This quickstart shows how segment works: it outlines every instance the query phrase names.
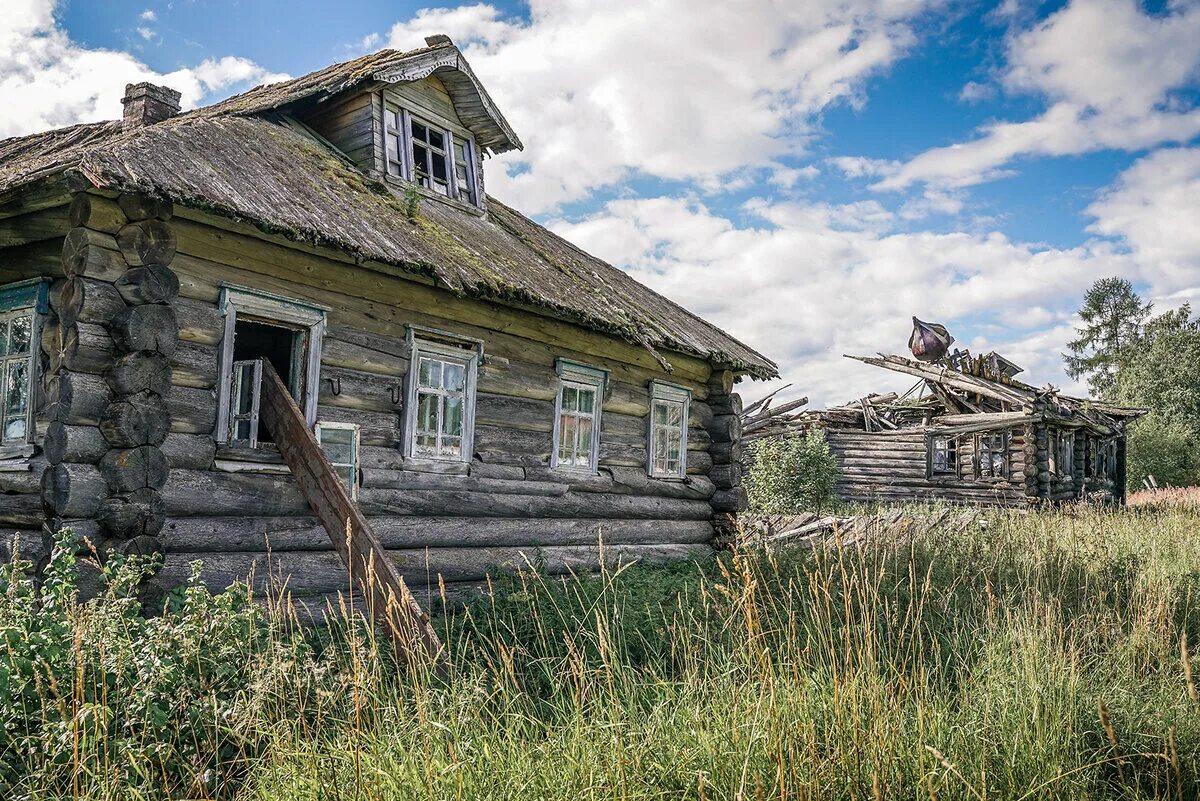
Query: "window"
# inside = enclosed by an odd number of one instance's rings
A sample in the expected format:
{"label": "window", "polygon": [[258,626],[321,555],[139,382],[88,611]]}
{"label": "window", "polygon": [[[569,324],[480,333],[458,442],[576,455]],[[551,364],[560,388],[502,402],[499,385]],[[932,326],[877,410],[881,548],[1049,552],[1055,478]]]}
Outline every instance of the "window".
{"label": "window", "polygon": [[556,371],[560,378],[559,390],[557,395],[553,436],[552,467],[591,473],[596,472],[598,464],[602,401],[607,379],[607,371],[560,359],[556,363]]}
{"label": "window", "polygon": [[387,174],[412,181],[439,194],[473,205],[479,205],[479,192],[475,166],[476,154],[474,142],[469,136],[456,135],[445,127],[414,116],[407,110],[389,101],[384,101],[384,157]]}
{"label": "window", "polygon": [[263,362],[270,363],[300,406],[309,424],[314,424],[316,417],[321,349],[326,317],[324,308],[242,287],[222,286],[220,306],[225,316],[225,329],[222,343],[216,440],[221,443],[232,443],[255,447],[261,442],[272,442],[274,437],[259,420],[260,390]]}
{"label": "window", "polygon": [[930,438],[930,470],[933,475],[958,475],[958,442],[957,438],[941,435],[936,435]]}
{"label": "window", "polygon": [[482,344],[472,340],[462,340],[477,345],[473,350],[461,345],[413,338],[411,326],[409,332],[412,346],[409,372],[405,456],[448,461],[470,461],[473,451],[473,429],[476,379]]}
{"label": "window", "polygon": [[1007,478],[1007,436],[1002,433],[988,433],[978,435],[976,441],[976,476],[980,478]]}
{"label": "window", "polygon": [[690,399],[690,391],[684,388],[652,381],[650,385],[651,397],[648,472],[653,478],[686,478],[687,434]]}
{"label": "window", "polygon": [[33,410],[40,316],[47,311],[47,283],[41,278],[0,287],[0,447],[10,451],[14,448],[21,449],[31,443],[34,435]]}
{"label": "window", "polygon": [[1074,452],[1075,436],[1073,432],[1058,430],[1052,432],[1050,441],[1052,448],[1052,473],[1061,478],[1074,478]]}
{"label": "window", "polygon": [[359,468],[359,428],[358,424],[321,421],[316,426],[316,439],[330,462],[345,484],[352,499],[357,499]]}

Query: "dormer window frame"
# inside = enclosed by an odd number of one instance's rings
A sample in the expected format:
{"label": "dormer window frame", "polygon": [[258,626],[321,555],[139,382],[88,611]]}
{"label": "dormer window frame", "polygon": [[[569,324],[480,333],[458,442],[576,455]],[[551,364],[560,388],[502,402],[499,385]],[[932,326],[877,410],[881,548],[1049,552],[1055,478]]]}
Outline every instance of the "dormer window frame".
{"label": "dormer window frame", "polygon": [[[446,199],[482,211],[482,196],[478,170],[478,151],[474,136],[468,132],[465,136],[457,132],[436,116],[412,110],[396,97],[385,92],[380,92],[380,105],[382,112],[382,159],[385,175],[392,180],[398,179],[413,184],[424,193],[439,199]],[[444,184],[448,190],[444,193],[434,185],[442,182],[430,171],[419,171],[416,166],[414,144],[429,152],[428,163],[432,168],[435,153],[444,157],[446,175]],[[413,131],[415,126],[420,126],[429,132],[423,141],[418,142]],[[443,137],[440,149],[432,140],[432,133]],[[459,159],[459,145],[467,158]]]}

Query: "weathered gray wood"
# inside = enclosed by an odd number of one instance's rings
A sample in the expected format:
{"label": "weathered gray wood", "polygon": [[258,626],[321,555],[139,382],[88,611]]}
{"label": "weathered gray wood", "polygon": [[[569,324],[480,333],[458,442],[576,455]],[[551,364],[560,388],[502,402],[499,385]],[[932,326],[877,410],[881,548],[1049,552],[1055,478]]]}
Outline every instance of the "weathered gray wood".
{"label": "weathered gray wood", "polygon": [[152,392],[161,396],[167,396],[171,388],[172,376],[170,364],[162,354],[136,352],[119,357],[105,377],[109,387],[116,396],[126,396],[144,392]]}
{"label": "weathered gray wood", "polygon": [[538,495],[552,496],[565,494],[570,489],[567,484],[550,481],[513,480],[470,477],[466,475],[453,477],[409,470],[362,468],[361,473],[361,484],[364,488],[427,489],[466,491],[480,493]]}
{"label": "weathered gray wood", "polygon": [[73,196],[69,209],[69,222],[72,227],[86,227],[114,235],[127,221],[118,204],[102,196],[81,192]]}
{"label": "weathered gray wood", "polygon": [[206,344],[178,340],[174,352],[170,358],[171,374],[175,385],[197,389],[212,389],[217,385],[219,378],[219,352],[217,348]]}
{"label": "weathered gray wood", "polygon": [[17,246],[63,236],[69,230],[68,209],[66,205],[56,207],[46,208],[15,216],[0,218],[0,247]]}
{"label": "weathered gray wood", "polygon": [[735,513],[743,511],[747,508],[747,500],[745,489],[741,486],[716,491],[711,500],[712,509],[719,512]]}
{"label": "weathered gray wood", "polygon": [[52,374],[63,370],[104,375],[112,365],[115,358],[114,343],[105,328],[95,324],[80,322],[74,325],[64,325],[54,317],[43,324],[41,338],[42,349],[49,359],[49,367]]}
{"label": "weathered gray wood", "polygon": [[180,468],[207,470],[212,466],[217,451],[215,440],[208,434],[171,433],[167,435],[160,447],[171,469]]}
{"label": "weathered gray wood", "polygon": [[159,492],[150,488],[143,488],[124,495],[110,497],[102,502],[97,513],[97,521],[102,530],[110,536],[125,538],[157,535],[161,531],[165,521],[165,513],[163,501]]}
{"label": "weathered gray wood", "polygon": [[173,310],[169,306],[159,305],[127,306],[115,317],[110,328],[113,340],[122,352],[153,352],[161,354],[169,359],[175,352],[178,342],[178,328]]}
{"label": "weathered gray wood", "polygon": [[85,227],[71,228],[64,238],[62,249],[62,265],[64,273],[67,277],[85,276],[93,279],[111,282],[116,280],[125,270],[127,266],[118,249],[116,241],[111,235]]}
{"label": "weathered gray wood", "polygon": [[110,450],[101,460],[98,466],[100,472],[113,494],[128,493],[144,488],[159,489],[166,483],[170,470],[161,449],[151,446],[141,446],[133,448],[118,450]]}
{"label": "weathered gray wood", "polygon": [[125,307],[125,303],[111,283],[77,277],[68,279],[60,279],[52,285],[49,296],[51,307],[63,325],[70,326],[82,321],[99,325],[108,325]]}
{"label": "weathered gray wood", "polygon": [[[629,562],[660,563],[707,556],[712,550],[704,544],[681,545],[614,545],[601,550],[594,546],[552,546],[525,548],[442,548],[388,550],[387,555],[405,579],[423,583],[440,575],[447,581],[470,581],[512,570],[533,570],[535,563],[551,575],[594,570],[600,566],[602,557],[610,567]],[[173,553],[168,550],[161,570],[154,579],[166,587],[185,582],[191,571],[190,562],[202,561],[202,578],[208,586],[218,590],[253,575],[254,586],[260,590],[284,586],[298,594],[336,591],[347,586],[346,572],[338,554],[328,551],[283,551],[267,553]]]}
{"label": "weathered gray wood", "polygon": [[322,364],[319,403],[327,406],[397,414],[401,413],[404,401],[403,376],[381,376],[370,373],[329,366]]}
{"label": "weathered gray wood", "polygon": [[60,422],[51,422],[48,426],[43,446],[48,460],[51,464],[66,462],[96,464],[110,448],[100,431],[92,426],[66,425]]}
{"label": "weathered gray wood", "polygon": [[[561,496],[503,495],[451,490],[405,490],[362,488],[358,503],[368,516],[423,515],[444,515],[449,509],[462,516],[481,517],[515,517],[708,520],[712,513],[706,501],[618,494],[571,492]],[[222,509],[227,515],[282,516],[305,514],[306,503],[288,476],[208,472],[180,469],[172,470],[163,491],[169,517],[209,516],[213,509]]]}
{"label": "weathered gray wood", "polygon": [[355,423],[360,426],[360,444],[364,446],[398,448],[401,442],[401,418],[399,412],[379,412],[348,408],[344,408],[319,404],[318,408],[317,419],[322,421]]}
{"label": "weathered gray wood", "polygon": [[130,223],[117,232],[116,241],[119,249],[129,266],[160,265],[169,265],[176,254],[176,236],[171,226],[161,221],[149,219]]}
{"label": "weathered gray wood", "polygon": [[101,418],[100,431],[105,439],[112,448],[134,448],[144,445],[158,446],[164,441],[170,428],[170,416],[166,405],[161,396],[153,393],[140,393],[128,396],[110,405]]}
{"label": "weathered gray wood", "polygon": [[85,425],[98,426],[100,418],[112,399],[112,392],[100,376],[84,373],[74,373],[63,370],[47,378],[46,385],[47,419],[51,422],[59,422],[71,425]]}
{"label": "weathered gray wood", "polygon": [[127,220],[134,222],[154,219],[167,220],[172,216],[173,205],[169,200],[137,194],[123,193],[117,197],[117,204]]}
{"label": "weathered gray wood", "polygon": [[172,432],[188,434],[201,434],[211,436],[216,424],[216,393],[210,389],[198,389],[174,385],[165,399],[171,423]]}
{"label": "weathered gray wood", "polygon": [[[427,517],[374,516],[368,519],[378,539],[387,549],[437,547],[523,546],[612,544],[707,543],[712,539],[713,531],[710,521],[574,519],[487,519],[448,516]],[[291,517],[194,517],[169,519],[162,535],[168,549],[178,552],[210,552],[320,550],[334,550],[327,534],[312,516]]]}
{"label": "weathered gray wood", "polygon": [[157,304],[169,304],[175,300],[179,292],[179,277],[168,267],[156,265],[129,268],[116,280],[115,287],[124,301],[130,305]]}
{"label": "weathered gray wood", "polygon": [[102,499],[108,495],[108,486],[95,465],[62,462],[49,467],[42,473],[42,503],[51,516],[66,518],[89,518],[94,516]]}

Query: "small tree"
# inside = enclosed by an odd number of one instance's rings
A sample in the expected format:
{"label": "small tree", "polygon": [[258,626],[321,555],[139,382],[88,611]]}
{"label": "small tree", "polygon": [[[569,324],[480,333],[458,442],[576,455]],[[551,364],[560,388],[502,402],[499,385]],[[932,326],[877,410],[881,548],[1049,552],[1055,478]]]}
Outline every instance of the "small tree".
{"label": "small tree", "polygon": [[837,464],[822,430],[813,427],[806,435],[792,434],[761,439],[750,445],[751,466],[745,484],[751,511],[762,514],[785,515],[820,510],[831,505],[835,499],[835,485],[838,473]]}
{"label": "small tree", "polygon": [[1155,412],[1131,424],[1128,441],[1127,470],[1127,486],[1130,491],[1140,490],[1146,477],[1152,474],[1159,485],[1187,486],[1200,483],[1200,458],[1196,455],[1200,444],[1190,428],[1181,421],[1167,418]]}

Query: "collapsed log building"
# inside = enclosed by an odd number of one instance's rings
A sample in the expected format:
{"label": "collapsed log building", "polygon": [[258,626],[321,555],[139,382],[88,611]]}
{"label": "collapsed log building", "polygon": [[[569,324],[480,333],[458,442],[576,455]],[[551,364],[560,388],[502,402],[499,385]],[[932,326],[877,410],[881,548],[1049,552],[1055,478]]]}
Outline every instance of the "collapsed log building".
{"label": "collapsed log building", "polygon": [[921,379],[908,393],[873,394],[838,407],[775,415],[758,404],[747,408],[754,416],[744,421],[747,440],[821,427],[839,466],[837,493],[842,500],[899,502],[934,500],[1015,507],[1085,498],[1121,502],[1125,497],[1126,425],[1144,411],[1068,396],[1049,386],[1037,388],[1014,378],[1022,369],[997,353],[973,357],[968,351],[957,350],[932,364],[894,355],[848,358]]}
{"label": "collapsed log building", "polygon": [[99,545],[99,552],[160,552],[163,564],[151,585],[165,589],[184,581],[195,559],[215,589],[246,575],[285,578],[292,593],[318,598],[345,588],[348,576],[337,551],[348,516],[370,536],[357,546],[382,553],[410,586],[437,593],[440,578],[452,591],[477,586],[491,567],[538,559],[550,573],[595,567],[601,538],[611,558],[662,560],[700,554],[741,505],[737,379],[775,377],[772,361],[484,193],[484,156],[521,148],[521,143],[457,48],[445,37],[430,37],[423,49],[377,53],[183,114],[175,91],[147,84],[128,86],[123,120],[81,125],[0,143],[0,527],[21,532],[27,555],[45,547],[45,531],[69,525]]}

